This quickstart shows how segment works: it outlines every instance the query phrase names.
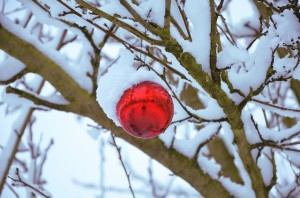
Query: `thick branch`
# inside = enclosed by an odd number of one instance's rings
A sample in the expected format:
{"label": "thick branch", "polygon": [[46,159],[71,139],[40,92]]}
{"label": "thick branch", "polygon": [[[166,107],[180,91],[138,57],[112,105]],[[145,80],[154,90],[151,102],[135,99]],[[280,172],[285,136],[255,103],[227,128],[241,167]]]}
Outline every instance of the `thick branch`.
{"label": "thick branch", "polygon": [[294,93],[296,98],[297,98],[298,103],[300,106],[300,81],[298,80],[292,79],[290,83],[291,83],[291,89],[292,89]]}
{"label": "thick branch", "polygon": [[[127,24],[122,21],[118,20],[117,18],[110,15],[96,8],[82,0],[76,0],[76,2],[84,8],[91,10],[94,14],[98,15],[112,22],[112,23],[117,25],[132,33],[138,37],[154,45],[161,45],[162,43],[161,41],[151,38],[143,33],[140,32],[134,28]],[[147,24],[146,21],[145,24]],[[147,30],[149,28],[148,26]]]}
{"label": "thick branch", "polygon": [[115,126],[113,122],[109,120],[97,102],[95,98],[91,96],[84,90],[63,70],[53,61],[48,57],[42,53],[31,44],[19,38],[2,27],[0,25],[0,33],[1,37],[0,42],[0,48],[21,61],[32,71],[44,77],[48,81],[68,100],[72,102],[70,105],[68,110],[77,114],[91,118],[104,128],[112,131],[116,136],[121,138],[143,151],[148,155],[161,163],[167,167],[177,175],[187,181],[195,188],[200,191],[203,196],[208,197],[230,197],[229,193],[224,188],[218,181],[214,180],[207,174],[202,171],[192,160],[172,149],[166,148],[163,142],[156,138],[155,139],[147,140],[138,139],[130,136],[119,127]]}
{"label": "thick branch", "polygon": [[[244,166],[248,173],[252,181],[252,185],[257,197],[268,197],[268,193],[263,181],[262,176],[258,167],[251,154],[251,147],[247,140],[244,129],[243,123],[241,119],[241,110],[227,95],[218,84],[214,82],[212,78],[205,72],[202,70],[201,65],[197,63],[194,57],[189,53],[183,51],[183,50],[176,40],[168,36],[161,38],[165,41],[166,51],[171,53],[176,57],[178,57],[178,59],[181,64],[188,72],[202,87],[205,90],[214,98],[223,109],[224,113],[227,115],[229,123],[234,134],[234,140],[238,147],[240,156],[243,162]],[[164,34],[160,35],[164,37]]]}
{"label": "thick branch", "polygon": [[[22,61],[30,72],[36,73],[44,77],[47,81],[51,82],[54,87],[60,92],[65,94],[65,98],[70,101],[75,101],[78,95],[77,90],[82,90],[78,84],[69,76],[63,76],[64,72],[62,68],[58,66],[55,62],[46,56],[41,52],[35,48],[35,46],[22,40],[5,29],[0,25],[0,33],[1,37],[0,42],[0,48],[9,54]],[[54,75],[58,75],[57,78],[59,79],[64,77],[69,81],[70,85],[74,90],[67,88],[64,82],[58,80],[54,81],[52,80]],[[27,51],[30,51],[31,56],[27,55]],[[24,51],[20,50],[17,49],[24,49]],[[46,64],[49,67],[45,67]]]}
{"label": "thick branch", "polygon": [[217,16],[215,12],[214,0],[210,0],[210,6],[211,18],[211,22],[210,41],[210,66],[212,78],[215,83],[220,84],[220,76],[216,66],[217,58],[217,54],[216,54],[218,38],[217,27]]}
{"label": "thick branch", "polygon": [[9,85],[6,89],[6,92],[9,93],[17,94],[19,96],[27,99],[31,101],[37,105],[44,106],[49,108],[58,110],[65,111],[67,110],[67,105],[58,104],[47,101],[40,98],[30,93],[23,91],[19,89],[14,88],[10,86]]}

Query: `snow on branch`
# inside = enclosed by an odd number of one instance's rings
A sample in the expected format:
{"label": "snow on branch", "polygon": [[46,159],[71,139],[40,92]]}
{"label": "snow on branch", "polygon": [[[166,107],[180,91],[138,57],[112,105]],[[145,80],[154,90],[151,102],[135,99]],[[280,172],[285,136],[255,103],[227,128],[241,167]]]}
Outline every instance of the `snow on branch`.
{"label": "snow on branch", "polygon": [[[277,179],[278,165],[278,153],[283,153],[293,168],[299,169],[296,158],[299,148],[299,110],[296,106],[292,108],[288,107],[296,104],[295,99],[290,92],[298,89],[289,85],[289,79],[300,79],[299,56],[299,19],[298,2],[291,0],[283,2],[267,0],[248,2],[254,9],[252,16],[237,23],[231,22],[230,7],[232,1],[219,0],[217,6],[213,0],[200,1],[196,0],[183,1],[167,0],[158,2],[129,0],[110,1],[102,4],[80,0],[32,1],[20,0],[31,12],[27,13],[29,21],[39,19],[31,19],[32,15],[37,16],[41,13],[41,22],[53,25],[58,24],[63,41],[54,40],[44,45],[33,36],[39,32],[35,29],[30,37],[31,25],[21,28],[8,19],[1,16],[0,36],[6,42],[0,40],[0,48],[23,62],[3,76],[1,72],[8,68],[5,61],[0,66],[0,83],[8,84],[28,72],[36,73],[42,76],[54,86],[66,100],[54,101],[11,86],[7,87],[6,92],[26,98],[36,104],[50,108],[74,112],[91,118],[98,122],[100,127],[113,132],[112,137],[128,181],[130,190],[134,198],[129,174],[121,158],[121,150],[116,144],[114,137],[120,137],[139,148],[171,169],[201,191],[203,196],[212,197],[233,195],[238,197],[245,193],[253,197],[268,197],[272,189],[278,188],[281,179]],[[171,126],[161,138],[148,141],[136,140],[125,135],[115,117],[115,106],[125,89],[143,80],[153,80],[165,85],[176,103],[175,118]],[[232,183],[230,176],[225,178],[224,163],[218,160],[217,154],[225,154],[225,149],[220,149],[212,158],[208,159],[207,145],[221,136],[230,154],[230,164],[238,169],[243,185]],[[83,54],[79,63],[85,68],[78,69],[58,51],[63,47],[53,47],[54,42],[63,44],[83,40]],[[106,66],[102,49],[110,42],[116,42],[124,48],[117,59],[110,59]],[[197,90],[187,97],[198,98],[198,108],[193,110],[193,105],[186,103],[181,95],[186,84]],[[286,127],[282,117],[290,118],[294,123]],[[102,108],[96,103],[96,88],[98,100]],[[35,56],[36,61],[27,60]],[[18,32],[25,31],[26,37]],[[258,119],[251,114],[258,113]],[[26,50],[27,56],[21,54]],[[132,77],[136,77],[133,81],[129,82]]]}
{"label": "snow on branch", "polygon": [[[29,104],[30,107],[37,109],[44,109],[41,107],[45,107],[48,108],[43,110],[51,109],[54,109],[63,111],[67,111],[68,107],[68,102],[63,98],[58,96],[48,97],[43,97],[39,96],[35,93],[31,93],[15,88],[8,86],[5,91],[2,97],[7,103],[11,104],[15,103],[18,104],[18,103],[23,105],[29,102],[33,102],[35,104]],[[16,101],[19,100],[21,101]]]}
{"label": "snow on branch", "polygon": [[18,79],[28,72],[25,68],[25,65],[21,62],[14,58],[10,56],[0,63],[0,84],[8,84],[15,81],[17,79]]}
{"label": "snow on branch", "polygon": [[33,192],[33,193],[43,197],[46,198],[51,198],[51,195],[47,193],[47,192],[40,189],[39,188],[38,186],[32,183],[25,178],[21,175],[19,170],[20,169],[16,168],[14,176],[9,176],[7,177],[13,181],[12,186],[20,187],[24,187],[31,192]]}
{"label": "snow on branch", "polygon": [[[8,31],[29,44],[33,46],[41,53],[61,68],[71,76],[81,87],[82,88],[91,91],[91,82],[90,78],[81,72],[80,70],[73,67],[70,67],[69,63],[60,53],[46,45],[42,43],[37,39],[34,36],[30,35],[30,32],[15,24],[2,14],[0,14],[0,19],[1,29]],[[31,65],[23,62],[29,69],[30,70]]]}

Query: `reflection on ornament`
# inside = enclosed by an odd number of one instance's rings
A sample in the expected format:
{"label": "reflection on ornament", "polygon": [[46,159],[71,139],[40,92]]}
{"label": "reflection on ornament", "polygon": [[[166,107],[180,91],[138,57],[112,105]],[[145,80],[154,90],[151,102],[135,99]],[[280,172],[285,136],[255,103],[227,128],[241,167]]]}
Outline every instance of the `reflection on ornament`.
{"label": "reflection on ornament", "polygon": [[171,96],[168,93],[162,86],[156,83],[148,81],[144,81],[126,90],[119,101],[116,108],[118,118],[124,130],[130,134],[136,137],[143,138],[152,138],[157,136],[164,132],[171,122],[174,112],[174,108]]}

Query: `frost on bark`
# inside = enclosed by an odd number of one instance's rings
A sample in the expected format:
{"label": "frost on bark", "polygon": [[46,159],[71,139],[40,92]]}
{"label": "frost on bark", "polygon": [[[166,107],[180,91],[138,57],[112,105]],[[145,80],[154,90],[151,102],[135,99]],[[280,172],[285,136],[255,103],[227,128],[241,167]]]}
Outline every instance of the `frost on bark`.
{"label": "frost on bark", "polygon": [[[3,56],[0,60],[0,83],[3,87],[1,100],[10,107],[15,107],[23,113],[12,130],[9,145],[1,147],[0,192],[4,187],[9,170],[16,161],[16,156],[25,128],[31,125],[34,112],[52,110],[70,112],[96,121],[99,133],[110,130],[113,144],[116,148],[129,184],[129,192],[135,197],[130,175],[122,160],[121,149],[116,143],[116,139],[123,139],[169,169],[177,176],[185,180],[204,197],[241,197],[246,194],[250,197],[276,197],[299,196],[299,187],[300,99],[300,23],[299,2],[291,0],[283,1],[264,0],[260,1],[244,0],[245,6],[250,14],[246,17],[237,19],[243,10],[239,11],[233,2],[228,0],[189,0],[185,1],[173,0],[158,1],[150,0],[121,0],[117,1],[88,0],[61,0],[45,1],[27,0],[11,1],[1,0],[0,27],[0,48]],[[163,135],[153,139],[138,139],[127,134],[120,126],[115,114],[116,103],[123,91],[134,84],[150,80],[161,83],[172,96],[175,106],[173,121]],[[30,181],[31,193],[43,194],[43,185],[29,177]],[[42,91],[46,82],[55,90],[44,95]],[[27,75],[32,75],[36,78],[34,86],[28,82]],[[105,49],[110,46],[118,46],[119,52]],[[12,180],[25,181],[19,173]],[[78,44],[76,49],[69,45]]]}

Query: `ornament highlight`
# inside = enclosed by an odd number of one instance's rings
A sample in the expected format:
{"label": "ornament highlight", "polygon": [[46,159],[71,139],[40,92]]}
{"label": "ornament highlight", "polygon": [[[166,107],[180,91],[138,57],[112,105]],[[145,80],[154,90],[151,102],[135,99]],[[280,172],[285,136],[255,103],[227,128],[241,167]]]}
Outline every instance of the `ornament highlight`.
{"label": "ornament highlight", "polygon": [[117,116],[124,130],[130,134],[136,137],[141,138],[152,138],[157,136],[164,132],[171,122],[173,117],[174,112],[174,108],[172,98],[164,88],[160,85],[156,83],[148,81],[144,81],[126,90],[117,104],[116,108]]}

